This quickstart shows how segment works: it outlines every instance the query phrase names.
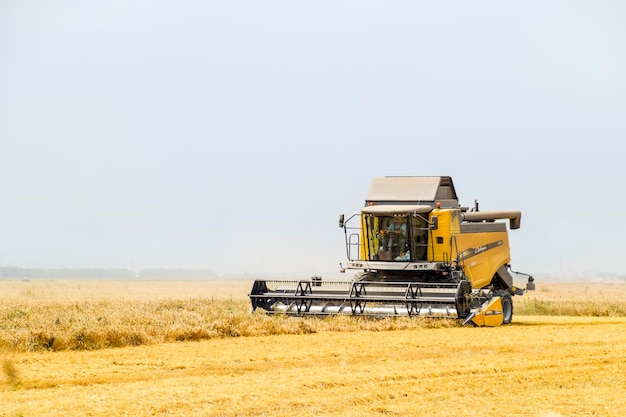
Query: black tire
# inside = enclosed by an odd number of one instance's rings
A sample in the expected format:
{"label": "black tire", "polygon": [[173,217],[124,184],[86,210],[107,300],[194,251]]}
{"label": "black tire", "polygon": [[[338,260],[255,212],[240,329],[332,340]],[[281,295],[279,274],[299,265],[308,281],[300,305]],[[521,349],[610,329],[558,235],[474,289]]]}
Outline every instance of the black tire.
{"label": "black tire", "polygon": [[507,293],[501,293],[497,295],[501,296],[501,301],[503,312],[502,310],[503,316],[503,324],[510,324],[512,320],[513,316],[513,304],[511,295]]}
{"label": "black tire", "polygon": [[462,280],[457,288],[456,297],[456,305],[457,313],[459,318],[466,318],[470,312],[472,307],[471,288],[471,284],[466,280]]}

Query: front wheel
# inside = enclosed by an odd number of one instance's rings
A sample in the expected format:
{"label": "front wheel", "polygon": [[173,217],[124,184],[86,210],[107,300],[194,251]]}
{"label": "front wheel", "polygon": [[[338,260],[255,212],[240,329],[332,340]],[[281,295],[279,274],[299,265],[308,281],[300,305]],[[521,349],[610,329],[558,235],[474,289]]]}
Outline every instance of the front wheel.
{"label": "front wheel", "polygon": [[513,314],[513,304],[511,295],[507,293],[499,294],[501,298],[502,309],[503,317],[503,324],[510,324],[512,320]]}

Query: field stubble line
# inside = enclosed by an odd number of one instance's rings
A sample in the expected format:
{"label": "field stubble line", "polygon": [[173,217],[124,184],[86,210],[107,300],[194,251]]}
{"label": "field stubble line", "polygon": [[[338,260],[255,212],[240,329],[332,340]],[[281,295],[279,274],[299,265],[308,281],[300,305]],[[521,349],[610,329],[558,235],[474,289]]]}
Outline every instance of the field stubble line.
{"label": "field stubble line", "polygon": [[[515,301],[516,316],[512,325],[496,328],[459,328],[458,323],[438,328],[439,324],[406,319],[372,321],[345,317],[313,320],[248,314],[248,300],[195,297],[171,299],[162,296],[149,299],[116,299],[109,294],[81,300],[84,284],[67,300],[47,297],[45,291],[33,291],[28,295],[2,299],[8,321],[0,319],[0,333],[16,326],[31,326],[39,332],[55,325],[72,335],[90,335],[88,326],[95,325],[94,335],[110,326],[144,325],[154,336],[181,329],[192,337],[189,328],[215,329],[207,341],[198,336],[190,342],[145,337],[135,346],[95,351],[59,349],[55,352],[18,348],[5,349],[6,365],[0,379],[0,402],[5,405],[0,415],[115,415],[240,416],[403,415],[458,416],[481,415],[578,416],[620,416],[626,414],[626,368],[626,318],[523,316],[523,298]],[[566,295],[563,286],[554,291],[538,291],[534,297],[560,305]],[[592,300],[599,304],[609,292],[611,304],[620,300],[617,296],[623,287],[612,287]],[[591,299],[594,287],[587,288],[582,301]],[[170,294],[183,294],[170,285]],[[571,292],[580,295],[578,285]],[[19,305],[11,311],[7,304]]]}
{"label": "field stubble line", "polygon": [[[475,413],[478,392],[483,415],[503,414],[502,403],[513,414],[540,416],[537,404],[565,415],[620,415],[619,398],[626,394],[623,364],[625,335],[623,331],[626,320],[620,324],[592,325],[581,333],[579,325],[509,326],[492,329],[455,328],[384,331],[327,332],[295,336],[290,335],[216,339],[204,341],[111,349],[94,352],[21,353],[15,355],[15,365],[24,384],[19,390],[5,391],[7,404],[16,409],[28,399],[33,413],[54,402],[59,416],[81,403],[87,415],[115,414],[121,410],[138,415],[215,415],[232,416],[275,415],[371,415],[427,413],[434,416],[453,415],[463,416]],[[44,380],[57,381],[58,385],[43,389],[31,383]],[[572,403],[587,409],[588,413],[573,408]],[[83,402],[95,396],[93,404]]]}

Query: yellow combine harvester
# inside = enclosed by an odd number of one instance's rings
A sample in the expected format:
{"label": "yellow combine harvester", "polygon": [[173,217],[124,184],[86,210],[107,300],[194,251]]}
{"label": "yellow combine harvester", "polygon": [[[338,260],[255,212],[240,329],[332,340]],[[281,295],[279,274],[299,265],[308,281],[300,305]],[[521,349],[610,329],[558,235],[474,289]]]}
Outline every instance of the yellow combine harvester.
{"label": "yellow combine harvester", "polygon": [[[272,313],[280,312],[299,315],[320,314],[343,314],[377,316],[401,316],[453,317],[478,326],[496,326],[510,323],[513,315],[512,295],[523,295],[524,289],[514,287],[512,273],[528,276],[527,290],[534,289],[533,277],[510,270],[510,251],[506,223],[496,221],[509,219],[509,229],[519,229],[521,218],[521,211],[479,211],[477,202],[472,209],[460,206],[451,177],[382,177],[373,179],[364,206],[359,213],[347,219],[341,214],[339,222],[345,233],[348,262],[346,268],[359,271],[352,281],[327,282],[318,277],[300,281],[279,281],[255,280],[250,296],[253,309],[260,308]],[[356,226],[348,226],[355,221]]]}

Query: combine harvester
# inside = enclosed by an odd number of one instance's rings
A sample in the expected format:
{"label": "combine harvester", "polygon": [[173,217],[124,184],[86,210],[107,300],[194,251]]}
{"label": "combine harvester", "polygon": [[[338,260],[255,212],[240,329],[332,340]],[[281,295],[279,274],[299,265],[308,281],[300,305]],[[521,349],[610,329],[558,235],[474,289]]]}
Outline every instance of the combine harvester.
{"label": "combine harvester", "polygon": [[[259,308],[271,313],[284,313],[298,315],[331,315],[344,314],[380,317],[391,316],[417,316],[458,318],[465,324],[480,326],[496,326],[510,323],[513,315],[512,295],[523,295],[525,289],[514,287],[512,273],[527,276],[526,290],[534,290],[534,281],[531,275],[510,271],[510,250],[506,223],[495,220],[509,219],[509,229],[519,229],[521,220],[521,211],[479,211],[477,201],[472,209],[460,206],[451,176],[432,177],[382,177],[373,179],[362,211],[346,219],[341,214],[338,225],[345,231],[347,258],[347,269],[359,270],[352,281],[324,281],[319,277],[298,281],[255,280],[250,295],[253,310]],[[347,226],[352,221],[356,221],[357,226]]]}

